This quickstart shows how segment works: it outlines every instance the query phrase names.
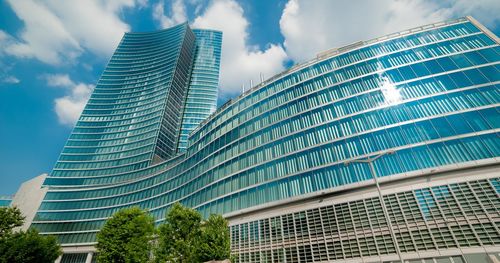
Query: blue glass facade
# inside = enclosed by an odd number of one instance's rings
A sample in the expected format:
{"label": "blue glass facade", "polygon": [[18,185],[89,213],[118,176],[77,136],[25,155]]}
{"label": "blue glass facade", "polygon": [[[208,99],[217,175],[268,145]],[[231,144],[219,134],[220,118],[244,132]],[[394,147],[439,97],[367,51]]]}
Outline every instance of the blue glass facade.
{"label": "blue glass facade", "polygon": [[[215,110],[217,91],[220,56],[221,32],[209,30],[191,30],[186,23],[169,29],[148,33],[126,33],[108,64],[64,148],[52,172],[51,177],[74,178],[91,176],[100,177],[141,169],[175,155],[179,144],[185,144],[185,139],[190,131],[206,117]],[[52,185],[49,180],[46,185]]]}
{"label": "blue glass facade", "polygon": [[[143,118],[136,130],[124,129],[120,139],[113,137],[91,145],[80,136],[114,136],[115,124],[128,122],[107,108],[100,108],[101,118],[112,118],[108,128],[98,135],[89,131],[102,128],[98,116],[86,117],[101,92],[101,85],[109,80],[107,67],[68,143],[87,146],[74,148],[99,153],[86,160],[80,152],[66,163],[68,144],[45,184],[50,187],[32,225],[44,233],[57,235],[63,244],[92,244],[95,240],[95,234],[107,218],[120,209],[131,206],[148,209],[158,222],[162,222],[169,207],[176,201],[197,209],[205,216],[214,213],[231,215],[265,206],[333,190],[356,186],[372,179],[373,174],[367,164],[353,161],[392,151],[373,161],[375,173],[383,181],[421,174],[438,169],[457,169],[481,163],[496,163],[500,154],[499,128],[500,78],[500,47],[498,41],[468,17],[412,30],[326,53],[311,61],[278,75],[225,104],[185,137],[193,127],[191,120],[198,122],[211,111],[197,112],[197,105],[213,105],[220,52],[220,34],[207,31],[203,33],[209,43],[199,46],[198,53],[188,45],[185,53],[193,52],[195,62],[187,98],[179,141],[180,153],[168,160],[165,155],[156,154],[166,160],[152,163],[152,155],[156,147],[164,148],[148,138],[158,132],[161,121],[171,116],[152,106],[159,100],[159,108],[165,108],[164,88],[152,88],[151,95],[133,95],[145,100]],[[232,227],[233,249],[246,257],[252,253],[233,245],[242,243],[245,249],[251,249],[252,227]],[[417,197],[413,201],[420,219],[429,217],[433,203],[421,201],[426,189],[404,193]],[[498,201],[498,180],[485,182]],[[158,34],[187,34],[185,25]],[[438,200],[446,199],[447,192],[431,189]],[[135,86],[122,88],[125,94],[143,91]],[[176,51],[171,54],[183,53],[181,41],[175,41]],[[123,154],[108,153],[112,147],[123,149]],[[362,254],[347,254],[343,251],[342,259],[357,257]],[[140,48],[147,54],[158,48],[146,46]],[[127,34],[117,50],[118,54],[123,50],[122,45],[130,38]],[[204,48],[217,55],[199,55]],[[381,252],[377,254],[394,254],[394,247]],[[289,255],[283,250],[281,256],[294,258],[294,252]],[[252,256],[242,262],[261,261]],[[203,34],[195,31],[193,39]],[[114,65],[116,53],[109,64]]]}
{"label": "blue glass facade", "polygon": [[50,176],[65,178],[93,176],[105,176],[123,172],[132,171],[149,166],[155,160],[167,157],[175,153],[178,133],[178,125],[182,114],[181,110],[184,100],[194,52],[194,35],[185,23],[174,28],[152,33],[126,33],[105,69],[66,144]]}
{"label": "blue glass facade", "polygon": [[190,80],[189,88],[185,105],[181,128],[178,150],[183,151],[186,149],[189,133],[195,129],[198,125],[216,110],[217,102],[220,59],[222,40],[222,32],[218,31],[193,29],[196,39],[196,45],[195,58]]}
{"label": "blue glass facade", "polygon": [[10,198],[1,198],[0,196],[0,207],[6,207],[10,206],[12,199]]}

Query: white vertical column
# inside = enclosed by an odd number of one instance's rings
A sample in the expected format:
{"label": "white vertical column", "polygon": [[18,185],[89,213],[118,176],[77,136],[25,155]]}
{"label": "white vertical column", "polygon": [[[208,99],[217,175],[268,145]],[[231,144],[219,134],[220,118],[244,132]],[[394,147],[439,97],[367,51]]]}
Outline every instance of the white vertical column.
{"label": "white vertical column", "polygon": [[93,256],[93,252],[91,252],[87,254],[87,257],[85,263],[91,263]]}
{"label": "white vertical column", "polygon": [[42,188],[42,185],[47,175],[48,174],[42,174],[28,181],[24,182],[16,193],[12,201],[11,205],[19,208],[25,218],[24,224],[19,228],[23,230],[27,230],[30,226],[40,205],[44,198],[48,188]]}

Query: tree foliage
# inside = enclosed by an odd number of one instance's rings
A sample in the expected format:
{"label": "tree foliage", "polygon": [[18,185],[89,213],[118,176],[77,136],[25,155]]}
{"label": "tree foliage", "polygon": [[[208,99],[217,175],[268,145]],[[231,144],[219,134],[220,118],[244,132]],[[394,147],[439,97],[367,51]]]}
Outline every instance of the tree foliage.
{"label": "tree foliage", "polygon": [[23,222],[25,218],[22,215],[20,210],[16,207],[1,207],[0,210],[0,238],[5,236],[6,235],[11,234],[13,228],[22,226]]}
{"label": "tree foliage", "polygon": [[[171,207],[166,215],[165,222],[155,231],[158,237],[154,238],[154,219],[144,211],[136,207],[121,210],[113,215],[105,224],[97,236],[97,262],[103,262],[126,263],[156,261],[154,262],[187,263],[203,262],[213,260],[224,260],[230,258],[230,235],[227,220],[219,215],[212,215],[204,222],[199,212],[176,203]],[[153,258],[151,252],[155,253]]]}
{"label": "tree foliage", "polygon": [[97,235],[97,261],[102,262],[125,263],[148,262],[150,257],[150,252],[152,248],[152,242],[154,235],[154,220],[147,212],[137,207],[133,207],[120,210],[116,213],[107,221],[102,229]]}
{"label": "tree foliage", "polygon": [[12,234],[7,238],[0,240],[0,262],[5,263],[52,262],[56,260],[62,252],[57,240],[54,236],[42,236],[34,229],[30,229],[27,231],[20,231]]}
{"label": "tree foliage", "polygon": [[230,258],[230,234],[227,220],[220,215],[216,215],[212,214],[202,225],[201,232],[200,243],[199,241],[198,252],[200,261],[203,262],[213,260],[224,260]]}
{"label": "tree foliage", "polygon": [[200,228],[202,217],[198,212],[192,209],[184,207],[180,204],[176,202],[166,215],[165,223],[159,227],[158,247],[156,248],[155,259],[158,262],[176,262],[180,263],[187,262],[199,262],[197,252],[198,251],[196,246],[198,245],[201,232]]}
{"label": "tree foliage", "polygon": [[30,229],[27,231],[19,231],[15,232],[12,230],[16,227],[22,226],[24,219],[19,209],[14,207],[9,207],[5,208],[0,208],[0,263],[15,263],[54,262],[62,252],[60,246],[54,236],[42,236],[34,229]]}
{"label": "tree foliage", "polygon": [[158,234],[158,245],[155,254],[155,258],[156,262],[176,262],[180,263],[187,262],[203,262],[213,260],[224,260],[230,258],[230,234],[227,220],[219,215],[211,215],[206,221],[202,221],[202,217],[199,212],[193,209],[187,208],[176,202],[166,215],[165,223],[159,227]]}

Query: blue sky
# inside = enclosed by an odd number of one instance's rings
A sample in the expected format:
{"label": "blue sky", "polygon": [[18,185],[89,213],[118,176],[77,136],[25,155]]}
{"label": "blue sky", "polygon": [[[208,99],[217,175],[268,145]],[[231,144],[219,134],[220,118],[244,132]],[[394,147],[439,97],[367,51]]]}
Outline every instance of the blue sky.
{"label": "blue sky", "polygon": [[293,65],[313,58],[320,51],[426,24],[467,15],[472,15],[498,35],[500,31],[500,3],[496,0],[444,0],[440,1],[420,0],[360,0],[356,1],[336,0],[217,0],[213,1],[191,0],[111,0],[81,0],[63,1],[5,0],[0,3],[0,194],[12,195],[22,182],[45,172],[50,172],[76,120],[101,73],[124,32],[129,31],[149,31],[171,26],[188,20],[193,27],[220,29],[224,32],[219,100],[219,104],[240,93],[243,84],[248,88],[250,81],[258,82],[260,73],[267,78]]}

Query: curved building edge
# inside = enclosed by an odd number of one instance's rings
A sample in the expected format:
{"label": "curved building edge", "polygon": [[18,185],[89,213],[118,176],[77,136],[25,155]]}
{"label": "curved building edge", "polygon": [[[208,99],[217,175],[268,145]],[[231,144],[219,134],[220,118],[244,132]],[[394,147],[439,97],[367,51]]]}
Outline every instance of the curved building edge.
{"label": "curved building edge", "polygon": [[[499,42],[497,37],[472,18],[468,17],[448,22],[438,23],[320,53],[317,58],[275,76],[221,107],[190,133],[186,152],[176,156],[179,160],[163,162],[139,169],[105,177],[88,176],[68,177],[49,176],[47,180],[53,187],[43,188],[47,193],[34,224],[44,225],[51,221],[58,224],[70,224],[80,220],[68,217],[63,213],[73,213],[85,215],[84,211],[115,209],[137,204],[164,213],[167,208],[164,200],[192,200],[188,204],[202,211],[205,216],[212,212],[224,213],[231,225],[232,250],[239,255],[240,262],[345,262],[361,259],[365,262],[391,261],[432,258],[468,263],[476,254],[493,259],[500,251],[500,211],[499,146],[497,117],[500,98],[498,92],[499,79],[493,79],[481,70],[498,70]],[[440,55],[437,59],[490,50],[497,53],[493,60],[452,69],[413,78],[394,79],[387,71],[394,70],[402,72],[411,66],[434,60],[433,56],[416,60],[344,80],[340,79],[310,92],[291,98],[298,105],[302,97],[313,97],[322,90],[341,89],[343,84],[366,79],[378,74],[378,80],[386,78],[397,87],[401,84],[410,87],[412,82],[464,72],[471,84],[455,83],[457,88],[410,96],[395,104],[358,110],[342,109],[347,113],[332,120],[330,124],[344,128],[359,115],[372,111],[382,115],[384,109],[404,107],[412,101],[422,103],[451,100],[450,97],[477,96],[486,99],[471,106],[409,118],[405,121],[396,121],[342,136],[339,143],[360,143],[352,138],[381,131],[390,132],[412,125],[422,128],[424,122],[429,122],[438,135],[428,135],[426,140],[395,144],[364,152],[350,153],[334,162],[323,165],[311,165],[312,170],[285,167],[284,177],[275,177],[257,172],[251,175],[266,177],[225,192],[223,183],[243,172],[232,168],[231,156],[219,149],[208,153],[215,143],[225,150],[240,143],[239,131],[246,137],[258,133],[250,128],[244,131],[238,130],[230,121],[246,114],[252,117],[245,123],[234,122],[238,127],[261,121],[259,116],[272,113],[284,105],[278,103],[274,108],[258,111],[256,117],[247,111],[255,102],[263,105],[268,98],[314,81],[323,75],[355,68],[357,72],[362,72],[361,64],[374,58],[370,56],[361,62],[357,61],[300,80],[279,91],[257,97],[256,93],[290,76],[299,78],[305,70],[337,57],[374,45],[433,30],[469,23],[478,29],[460,35],[423,43],[423,47],[470,38],[472,42],[483,35],[489,37],[492,42]],[[425,152],[428,147],[436,147],[436,152],[450,153],[452,147],[462,147],[462,143],[481,144],[487,153],[480,153],[480,149],[462,148],[472,156],[452,157],[453,161],[434,161],[432,165],[414,166],[419,168],[391,169],[386,167],[394,158],[405,163],[403,151]],[[467,132],[454,131],[445,136],[445,128],[436,127],[437,123],[448,122],[459,115],[471,113],[483,118],[485,127],[469,127]],[[249,193],[247,198],[277,193],[260,189],[275,182],[277,189],[282,181],[287,182],[283,189],[290,192],[289,196],[250,201],[246,204],[233,207],[241,192]],[[331,137],[320,143],[309,143],[281,155],[277,154],[268,162],[271,167],[290,156],[300,158],[301,154],[331,145],[335,138]],[[337,167],[331,173],[345,176],[343,183],[308,189],[307,180],[314,180],[315,171],[328,172],[329,167]],[[65,253],[90,259],[94,242],[66,242],[64,246]],[[317,123],[276,137],[277,143],[287,143],[287,137],[312,130],[311,136],[323,136],[319,133],[322,123]],[[334,101],[345,101],[346,105],[353,99],[361,100],[363,95],[378,92],[371,89],[338,98]],[[325,117],[324,106],[320,105],[297,111],[297,116],[318,112]],[[384,155],[373,171],[357,162]],[[262,146],[255,146],[231,150],[238,156],[252,156],[252,151]],[[119,203],[106,201],[119,196],[140,195],[142,190],[147,195]],[[64,234],[94,232],[89,229],[62,231],[54,230],[43,233]],[[468,73],[479,71],[486,81],[476,83]],[[106,218],[89,214],[81,220],[102,220]],[[261,164],[256,164],[242,170],[249,175]],[[97,207],[89,206],[92,199],[105,202]],[[263,131],[269,127],[281,125],[273,122],[260,126]],[[217,170],[221,163],[228,164],[230,170]],[[388,213],[392,221],[383,223],[384,213]],[[130,185],[130,189],[117,195],[108,193],[118,192]],[[204,185],[203,177],[216,179]],[[80,192],[81,198],[65,197]],[[155,217],[161,222],[163,214],[156,212]],[[381,99],[390,99],[380,89]],[[65,203],[69,206],[56,209],[57,205]],[[380,193],[384,196],[381,204],[377,197]],[[401,50],[396,49],[388,54],[399,54]],[[208,197],[210,191],[218,191],[214,196]],[[412,51],[415,47],[408,47],[402,51]],[[173,197],[160,198],[171,192]],[[281,119],[290,123],[293,117]],[[229,155],[229,160],[216,161]],[[357,179],[348,180],[350,173]],[[188,196],[178,195],[189,190]],[[274,140],[268,140],[263,145],[271,144]],[[436,158],[434,152],[426,157]],[[72,179],[80,182],[73,186]],[[380,59],[388,55],[373,56]],[[369,100],[378,100],[374,95]],[[299,190],[291,189],[296,184]]]}

